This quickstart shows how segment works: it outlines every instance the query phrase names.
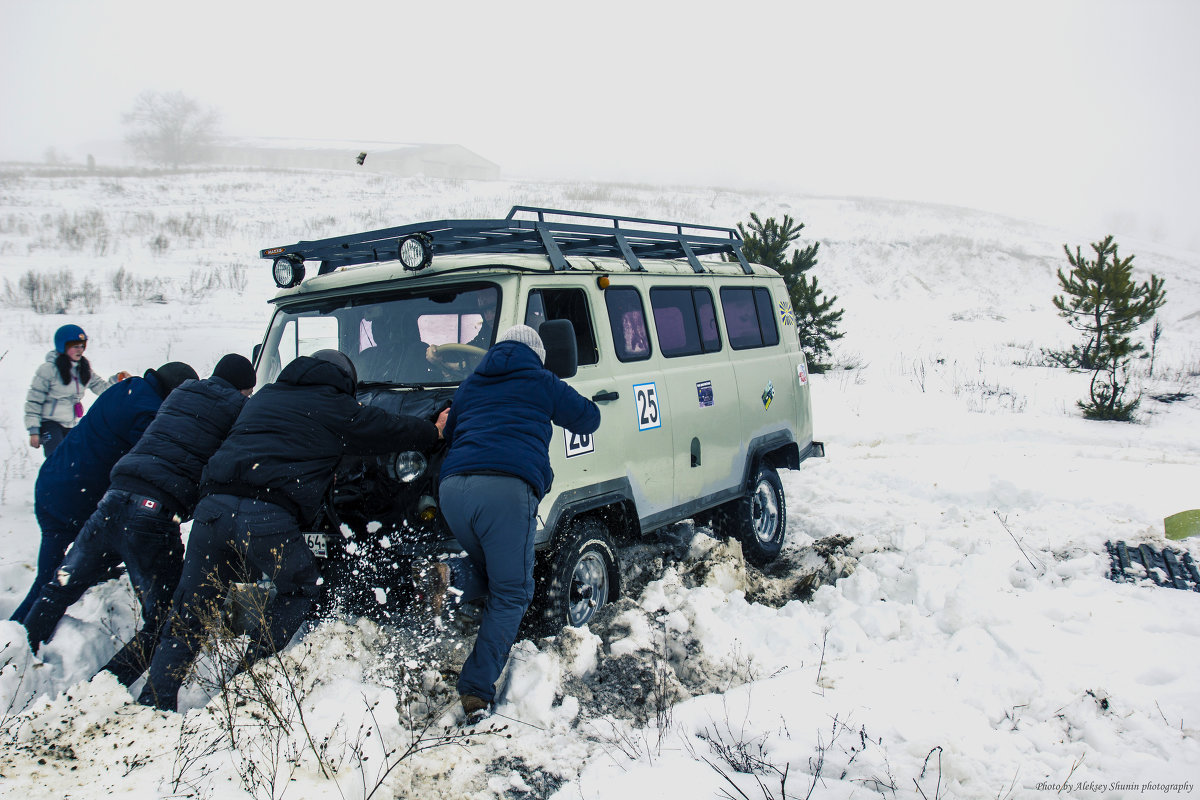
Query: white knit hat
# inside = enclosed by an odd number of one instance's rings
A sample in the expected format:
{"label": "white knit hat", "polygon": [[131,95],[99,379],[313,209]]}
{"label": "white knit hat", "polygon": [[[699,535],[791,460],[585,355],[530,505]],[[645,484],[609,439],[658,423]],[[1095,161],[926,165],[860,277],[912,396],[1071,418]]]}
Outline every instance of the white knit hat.
{"label": "white knit hat", "polygon": [[543,343],[538,333],[532,328],[522,324],[511,327],[502,333],[497,340],[497,343],[504,341],[513,341],[521,343],[532,349],[537,355],[542,364],[545,364],[546,353]]}

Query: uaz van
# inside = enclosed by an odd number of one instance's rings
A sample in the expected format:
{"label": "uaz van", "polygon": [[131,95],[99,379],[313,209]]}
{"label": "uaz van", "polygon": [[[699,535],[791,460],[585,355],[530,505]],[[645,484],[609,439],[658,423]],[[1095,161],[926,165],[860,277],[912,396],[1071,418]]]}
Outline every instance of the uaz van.
{"label": "uaz van", "polygon": [[[798,347],[795,316],[781,276],[767,267],[747,262],[735,229],[517,206],[503,219],[426,222],[267,249],[279,287],[273,319],[254,357],[260,386],[273,380],[292,358],[330,347],[346,353],[357,367],[360,402],[431,419],[450,401],[459,382],[473,369],[498,333],[519,322],[539,330],[547,349],[546,365],[601,408],[602,424],[591,437],[555,430],[550,453],[555,479],[538,510],[536,596],[531,616],[549,626],[581,625],[621,593],[617,543],[690,517],[711,526],[715,535],[738,538],[749,561],[762,566],[780,554],[786,531],[786,502],[777,471],[824,454],[822,443],[813,441],[806,359]],[[319,523],[306,537],[323,564],[326,583],[337,602],[355,612],[386,618],[411,594],[411,565],[453,541],[438,508],[437,473],[442,454],[407,452],[343,463]]]}

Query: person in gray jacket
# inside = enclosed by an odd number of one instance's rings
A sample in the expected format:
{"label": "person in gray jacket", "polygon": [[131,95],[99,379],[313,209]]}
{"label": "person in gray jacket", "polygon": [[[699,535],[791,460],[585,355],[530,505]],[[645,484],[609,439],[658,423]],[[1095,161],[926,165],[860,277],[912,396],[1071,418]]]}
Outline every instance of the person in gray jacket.
{"label": "person in gray jacket", "polygon": [[87,334],[77,325],[69,324],[59,327],[54,336],[55,349],[47,354],[46,360],[36,370],[27,395],[24,409],[25,425],[30,437],[30,447],[42,449],[48,458],[83,415],[82,400],[86,389],[98,395],[130,375],[126,371],[119,372],[107,380],[93,373],[90,364],[84,354],[88,340]]}

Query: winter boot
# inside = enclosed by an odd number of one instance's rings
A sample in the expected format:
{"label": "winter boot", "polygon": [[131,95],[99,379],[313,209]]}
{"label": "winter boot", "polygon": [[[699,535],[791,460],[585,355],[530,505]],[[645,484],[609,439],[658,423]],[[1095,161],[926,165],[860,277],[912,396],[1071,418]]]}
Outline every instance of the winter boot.
{"label": "winter boot", "polygon": [[464,726],[472,726],[478,724],[487,718],[492,715],[492,707],[490,703],[474,695],[466,694],[460,696],[460,701],[465,715]]}

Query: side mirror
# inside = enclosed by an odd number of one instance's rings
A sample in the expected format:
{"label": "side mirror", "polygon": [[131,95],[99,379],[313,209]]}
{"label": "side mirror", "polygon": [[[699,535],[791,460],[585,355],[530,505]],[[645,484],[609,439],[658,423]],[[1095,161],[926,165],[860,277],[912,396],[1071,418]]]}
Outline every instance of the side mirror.
{"label": "side mirror", "polygon": [[262,344],[255,344],[252,350],[252,355],[251,362],[257,365],[262,348]]}
{"label": "side mirror", "polygon": [[567,319],[544,321],[537,330],[541,338],[546,351],[545,367],[560,378],[567,379],[576,376],[578,364],[578,351],[573,324]]}

